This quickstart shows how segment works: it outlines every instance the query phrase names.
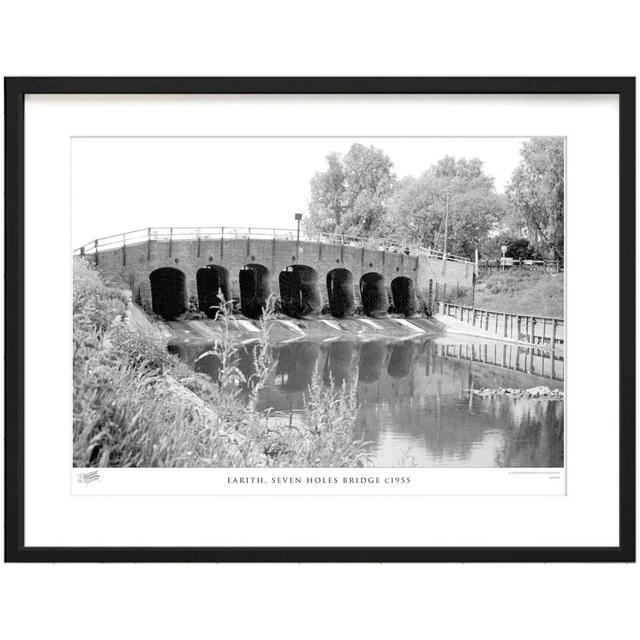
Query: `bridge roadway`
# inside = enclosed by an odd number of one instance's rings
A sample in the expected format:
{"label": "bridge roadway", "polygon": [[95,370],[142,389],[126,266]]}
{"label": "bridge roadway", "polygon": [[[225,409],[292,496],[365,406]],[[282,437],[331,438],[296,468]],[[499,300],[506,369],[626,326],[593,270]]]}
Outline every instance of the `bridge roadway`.
{"label": "bridge roadway", "polygon": [[98,247],[98,240],[92,254],[81,252],[88,259],[93,260],[104,277],[131,290],[135,302],[166,319],[175,319],[193,304],[213,318],[220,291],[228,299],[239,299],[242,313],[249,318],[258,318],[269,294],[279,299],[281,311],[292,317],[310,317],[328,306],[333,316],[338,318],[349,317],[358,306],[370,317],[383,317],[390,310],[410,317],[431,307],[436,284],[464,288],[472,286],[473,264],[459,260],[447,260],[418,253],[408,254],[395,248],[374,248],[349,244],[304,240],[299,242],[286,238],[220,237],[174,238],[149,234],[147,238],[131,243],[124,240],[120,246]]}

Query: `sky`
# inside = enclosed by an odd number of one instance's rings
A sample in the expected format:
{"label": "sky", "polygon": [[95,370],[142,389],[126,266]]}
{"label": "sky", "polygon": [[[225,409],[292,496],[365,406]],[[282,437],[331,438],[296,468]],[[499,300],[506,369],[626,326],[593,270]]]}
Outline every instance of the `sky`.
{"label": "sky", "polygon": [[494,178],[496,189],[502,191],[520,160],[519,151],[526,138],[458,138],[380,137],[374,138],[290,137],[241,138],[237,137],[157,138],[88,137],[72,139],[72,239],[74,248],[99,238],[141,228],[178,226],[207,227],[260,227],[295,228],[294,213],[307,211],[312,175],[326,168],[326,155],[334,151],[345,153],[353,143],[372,144],[384,150],[392,160],[397,177],[418,176],[445,155],[469,158],[476,157],[483,161],[485,172]]}

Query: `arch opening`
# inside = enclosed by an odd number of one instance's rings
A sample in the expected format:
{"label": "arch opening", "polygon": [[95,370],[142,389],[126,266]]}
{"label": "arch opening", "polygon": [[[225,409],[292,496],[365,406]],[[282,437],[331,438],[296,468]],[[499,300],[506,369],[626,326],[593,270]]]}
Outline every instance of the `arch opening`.
{"label": "arch opening", "polygon": [[187,307],[187,299],[186,276],[181,270],[171,267],[162,267],[151,272],[149,276],[151,287],[152,311],[167,320],[172,320],[186,311]]}
{"label": "arch opening", "polygon": [[360,280],[360,291],[363,309],[367,316],[378,317],[386,315],[389,305],[385,287],[384,278],[381,274],[372,272],[363,275]]}
{"label": "arch opening", "polygon": [[229,294],[229,277],[228,270],[223,266],[211,264],[199,269],[196,274],[196,279],[198,298],[198,307],[202,311],[210,318],[214,318],[221,305],[219,297],[220,291],[226,302],[230,299]]}
{"label": "arch opening", "polygon": [[260,264],[251,263],[243,266],[239,273],[240,296],[241,302],[241,311],[246,317],[256,319],[261,317],[264,308],[271,293],[270,277],[270,273],[268,268]]}
{"label": "arch opening", "polygon": [[414,282],[411,278],[404,276],[399,276],[392,280],[391,285],[393,304],[395,311],[406,316],[411,316],[415,314],[417,310],[417,305]]}
{"label": "arch opening", "polygon": [[352,315],[355,309],[355,303],[353,289],[353,275],[349,270],[342,268],[337,268],[328,272],[326,279],[328,297],[330,312],[334,317],[341,318]]}
{"label": "arch opening", "polygon": [[291,265],[279,274],[279,282],[281,306],[284,313],[292,317],[300,318],[319,313],[321,309],[321,301],[318,284],[318,273],[312,268],[305,265]]}

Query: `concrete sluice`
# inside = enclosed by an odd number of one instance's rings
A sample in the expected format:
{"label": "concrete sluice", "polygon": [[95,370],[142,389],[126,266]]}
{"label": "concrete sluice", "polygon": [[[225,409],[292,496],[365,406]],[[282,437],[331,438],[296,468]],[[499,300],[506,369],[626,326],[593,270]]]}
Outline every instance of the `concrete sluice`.
{"label": "concrete sluice", "polygon": [[318,285],[318,274],[313,268],[303,265],[291,265],[279,274],[280,299],[282,311],[291,317],[301,318],[317,314],[321,311],[322,305]]}
{"label": "concrete sluice", "polygon": [[353,288],[353,275],[349,270],[342,268],[332,269],[327,275],[326,282],[330,313],[337,318],[343,318],[351,316],[355,309],[355,302]]}
{"label": "concrete sluice", "polygon": [[360,291],[363,308],[366,315],[372,317],[383,317],[387,314],[389,307],[389,303],[385,286],[384,278],[381,274],[372,272],[363,275],[360,280]]}
{"label": "concrete sluice", "polygon": [[270,273],[268,268],[260,264],[247,264],[239,271],[239,279],[241,306],[242,314],[249,318],[256,319],[261,317],[264,308],[271,293],[270,277]]}
{"label": "concrete sluice", "polygon": [[230,300],[229,275],[228,270],[224,267],[212,264],[199,269],[196,273],[196,281],[198,301],[198,307],[202,311],[210,318],[214,318],[220,307],[221,303],[219,296],[222,295],[225,301]]}
{"label": "concrete sluice", "polygon": [[415,314],[417,310],[417,303],[414,283],[411,278],[404,276],[399,276],[392,280],[391,285],[391,289],[393,301],[393,306],[396,312],[407,316],[411,316]]}

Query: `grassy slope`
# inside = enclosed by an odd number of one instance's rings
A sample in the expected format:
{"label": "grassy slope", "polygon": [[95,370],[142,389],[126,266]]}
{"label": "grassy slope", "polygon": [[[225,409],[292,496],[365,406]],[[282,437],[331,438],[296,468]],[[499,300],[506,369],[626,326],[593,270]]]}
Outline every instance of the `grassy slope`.
{"label": "grassy slope", "polygon": [[[476,285],[475,300],[475,307],[494,311],[564,318],[564,274],[547,273],[541,270],[508,270],[495,272],[488,276],[482,277]],[[471,297],[470,292],[464,291],[459,300],[455,300],[455,291],[451,291],[451,295],[447,294],[447,300],[451,302],[459,302],[463,304],[471,304]]]}
{"label": "grassy slope", "polygon": [[323,388],[318,375],[310,387],[307,399],[308,425],[300,428],[289,428],[288,421],[266,416],[254,409],[257,392],[266,381],[273,365],[268,342],[268,319],[262,323],[262,349],[257,352],[256,362],[257,376],[249,381],[253,391],[248,400],[241,400],[238,394],[239,372],[235,365],[238,348],[229,332],[225,341],[215,347],[216,354],[225,364],[219,385],[203,374],[197,374],[165,349],[154,336],[132,330],[119,320],[126,312],[129,294],[105,285],[95,271],[84,261],[76,260],[74,264],[74,411],[73,415],[74,466],[151,466],[174,467],[200,466],[251,467],[265,466],[320,467],[361,466],[369,462],[363,443],[353,440],[356,411],[355,388]]}

